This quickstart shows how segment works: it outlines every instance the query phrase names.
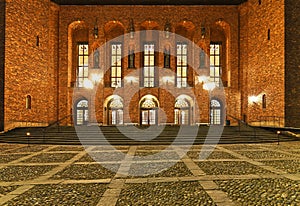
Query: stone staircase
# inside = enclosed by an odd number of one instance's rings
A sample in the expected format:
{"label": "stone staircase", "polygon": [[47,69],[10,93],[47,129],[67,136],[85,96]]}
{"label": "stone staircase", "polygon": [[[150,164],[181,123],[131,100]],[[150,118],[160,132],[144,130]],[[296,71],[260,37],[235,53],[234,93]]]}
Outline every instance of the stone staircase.
{"label": "stone staircase", "polygon": [[[255,143],[278,142],[278,136],[275,131],[257,127],[247,127],[225,126],[222,132],[220,127],[198,126],[154,126],[148,127],[122,126],[118,127],[112,126],[82,126],[78,127],[66,126],[59,126],[61,127],[41,128],[17,128],[15,129],[0,135],[0,142],[5,143],[41,144],[79,145],[81,144],[88,145],[105,145],[109,144],[114,145],[168,145],[173,144],[177,145],[204,144],[223,144],[246,143]],[[287,136],[279,135],[280,141],[295,141],[300,139]],[[218,129],[221,133],[221,136],[214,134]]]}

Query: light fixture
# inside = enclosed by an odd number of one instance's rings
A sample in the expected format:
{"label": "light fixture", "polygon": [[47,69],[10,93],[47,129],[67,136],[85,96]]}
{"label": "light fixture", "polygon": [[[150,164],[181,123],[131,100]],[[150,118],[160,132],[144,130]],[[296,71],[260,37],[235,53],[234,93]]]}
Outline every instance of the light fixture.
{"label": "light fixture", "polygon": [[171,27],[171,25],[169,21],[167,20],[166,24],[165,25],[165,37],[168,38],[169,38]]}
{"label": "light fixture", "polygon": [[97,18],[96,19],[94,27],[94,32],[93,30],[94,38],[97,39],[98,37],[98,31]]}
{"label": "light fixture", "polygon": [[215,82],[209,82],[211,81],[204,83],[203,85],[203,89],[208,91],[212,91],[213,90],[217,87],[216,86]]}
{"label": "light fixture", "polygon": [[203,21],[201,24],[201,38],[204,39],[206,35],[206,31],[205,24]]}
{"label": "light fixture", "polygon": [[87,79],[86,78],[83,82],[83,84],[84,88],[89,89],[93,89],[94,86],[91,80]]}
{"label": "light fixture", "polygon": [[198,81],[199,83],[203,83],[203,84],[209,81],[209,77],[204,75],[200,75],[202,76],[198,76]]}
{"label": "light fixture", "polygon": [[99,74],[93,73],[95,74],[91,74],[92,83],[96,84],[101,81],[101,77],[100,74]]}
{"label": "light fixture", "polygon": [[130,33],[130,38],[133,38],[134,37],[134,33],[135,31],[134,26],[133,19],[130,19],[129,31]]}
{"label": "light fixture", "polygon": [[252,95],[254,96],[249,96],[248,101],[249,99],[249,103],[252,103],[257,104],[259,100],[259,97],[257,96]]}

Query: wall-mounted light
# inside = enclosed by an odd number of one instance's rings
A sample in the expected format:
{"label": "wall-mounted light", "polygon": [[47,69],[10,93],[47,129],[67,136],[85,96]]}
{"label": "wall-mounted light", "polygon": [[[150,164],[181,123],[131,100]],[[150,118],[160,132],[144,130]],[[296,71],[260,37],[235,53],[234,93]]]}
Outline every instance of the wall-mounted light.
{"label": "wall-mounted light", "polygon": [[206,33],[205,23],[203,21],[201,24],[201,36],[202,40],[204,37],[205,39]]}
{"label": "wall-mounted light", "polygon": [[259,101],[259,97],[257,96],[251,95],[253,96],[249,96],[248,99],[249,103],[253,104],[257,104]]}
{"label": "wall-mounted light", "polygon": [[83,82],[83,84],[84,88],[89,89],[93,89],[94,87],[94,86],[91,80],[87,79],[86,78]]}
{"label": "wall-mounted light", "polygon": [[204,75],[200,75],[202,76],[198,76],[198,82],[201,83],[205,83],[209,81],[209,77]]}
{"label": "wall-mounted light", "polygon": [[165,25],[165,37],[168,38],[169,38],[170,34],[171,26],[170,21],[169,23],[168,19]]}
{"label": "wall-mounted light", "polygon": [[135,30],[134,26],[133,19],[130,19],[129,31],[130,33],[130,38],[134,38],[134,34]]}
{"label": "wall-mounted light", "polygon": [[91,75],[92,83],[96,84],[101,81],[101,77],[100,74],[97,74],[95,73]]}
{"label": "wall-mounted light", "polygon": [[216,86],[215,82],[209,82],[211,81],[204,83],[203,85],[203,89],[208,91],[212,91],[213,90],[217,87]]}
{"label": "wall-mounted light", "polygon": [[138,78],[134,76],[126,76],[125,78],[126,82],[131,84],[132,85],[134,83],[138,83]]}
{"label": "wall-mounted light", "polygon": [[95,22],[93,34],[95,39],[99,38],[98,37],[98,30],[97,19],[97,17]]}

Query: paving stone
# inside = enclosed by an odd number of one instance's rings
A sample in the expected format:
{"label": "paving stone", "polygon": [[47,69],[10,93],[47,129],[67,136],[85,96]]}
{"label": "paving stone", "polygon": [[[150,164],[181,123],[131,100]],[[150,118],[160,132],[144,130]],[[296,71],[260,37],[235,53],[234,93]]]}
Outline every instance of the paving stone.
{"label": "paving stone", "polygon": [[0,181],[20,181],[32,179],[36,178],[45,173],[49,171],[55,167],[56,166],[52,166],[46,165],[48,166],[10,166],[0,169]]}
{"label": "paving stone", "polygon": [[69,166],[62,171],[54,175],[51,179],[102,179],[111,178],[117,173],[114,171],[117,171],[120,165],[116,164],[107,165],[95,164],[88,164],[90,165],[83,164],[85,165],[78,164],[74,165],[74,164]]}
{"label": "paving stone", "polygon": [[70,185],[62,184],[55,184],[53,185],[37,185],[23,194],[18,196],[5,204],[5,205],[9,206],[30,205],[45,205],[43,206],[52,205],[63,205],[67,206],[74,205],[96,205],[99,200],[107,188],[107,184],[68,184]]}
{"label": "paving stone", "polygon": [[273,167],[287,172],[290,173],[300,173],[300,160],[298,159],[296,160],[281,160],[265,161],[261,161],[262,163]]}
{"label": "paving stone", "polygon": [[268,174],[273,172],[270,172],[270,171],[262,169],[259,167],[251,164],[247,162],[241,161],[231,162],[233,161],[217,161],[211,162],[207,161],[205,162],[199,162],[195,163],[207,174],[212,175],[235,175],[256,174]]}
{"label": "paving stone", "polygon": [[252,151],[254,152],[246,151],[237,151],[237,153],[238,153],[249,158],[254,159],[264,159],[268,158],[266,159],[273,158],[289,158],[293,157],[291,156],[274,151]]}
{"label": "paving stone", "polygon": [[157,177],[171,177],[188,176],[192,176],[192,175],[191,171],[187,168],[185,164],[181,162],[179,162],[175,164],[172,162],[167,162],[155,163],[149,162],[147,163],[136,163],[131,165],[129,172],[129,176],[133,177],[136,176]]}
{"label": "paving stone", "polygon": [[129,205],[216,205],[203,189],[197,181],[189,182],[178,182],[169,182],[165,183],[161,182],[157,183],[128,184],[126,184],[124,189],[122,190],[116,205],[118,206]]}
{"label": "paving stone", "polygon": [[56,147],[48,151],[81,151],[85,150],[85,148],[81,146],[60,146]]}
{"label": "paving stone", "polygon": [[7,163],[11,161],[16,160],[20,158],[26,156],[23,154],[6,154],[4,155],[0,155],[0,163]]}
{"label": "paving stone", "polygon": [[[235,159],[237,158],[232,155],[228,153],[224,152],[216,151],[212,151],[210,154],[210,151],[203,151],[203,153],[201,154],[205,155],[205,157],[208,157],[204,159]],[[200,159],[199,156],[201,151],[189,151],[187,154],[187,156],[193,159]],[[210,155],[207,156],[206,153]]]}
{"label": "paving stone", "polygon": [[77,154],[69,153],[44,153],[37,155],[23,161],[23,162],[30,163],[49,163],[64,162],[74,157]]}
{"label": "paving stone", "polygon": [[292,205],[292,204],[296,205],[300,203],[300,183],[296,181],[292,181],[285,178],[280,178],[276,179],[261,179],[239,180],[229,180],[223,181],[219,180],[215,181],[221,190],[227,193],[231,199],[239,204],[244,205]]}

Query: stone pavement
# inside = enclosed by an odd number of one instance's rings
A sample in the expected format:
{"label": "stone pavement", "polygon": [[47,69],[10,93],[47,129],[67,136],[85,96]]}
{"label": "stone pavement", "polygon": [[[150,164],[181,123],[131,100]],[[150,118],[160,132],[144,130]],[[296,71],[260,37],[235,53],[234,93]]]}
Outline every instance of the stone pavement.
{"label": "stone pavement", "polygon": [[226,144],[214,146],[195,145],[190,148],[185,146],[117,146],[113,148],[109,146],[91,146],[84,148],[80,146],[40,145],[0,144],[0,205],[82,205],[86,206],[115,205],[219,205],[223,206],[238,205],[300,205],[300,142],[281,142],[279,146],[275,143],[261,144]]}

